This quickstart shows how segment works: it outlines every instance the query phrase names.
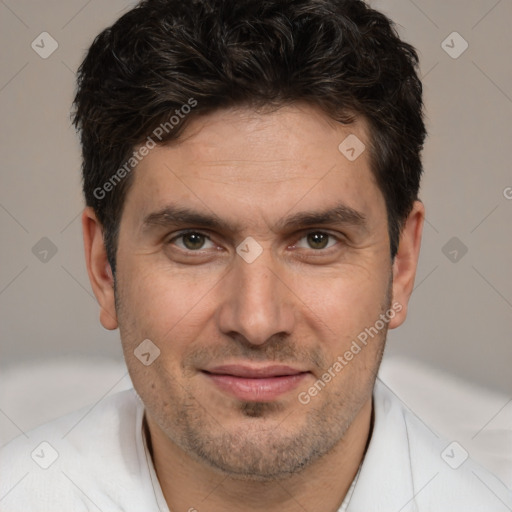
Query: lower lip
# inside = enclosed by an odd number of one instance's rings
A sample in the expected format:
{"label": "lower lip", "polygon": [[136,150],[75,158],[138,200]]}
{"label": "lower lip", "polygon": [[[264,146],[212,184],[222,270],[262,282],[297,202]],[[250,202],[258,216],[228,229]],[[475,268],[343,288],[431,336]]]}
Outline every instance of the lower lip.
{"label": "lower lip", "polygon": [[241,400],[262,402],[271,401],[288,392],[296,388],[299,384],[307,375],[307,373],[301,373],[292,375],[263,378],[246,378],[229,375],[213,374],[204,372],[204,374],[220,389],[232,395]]}

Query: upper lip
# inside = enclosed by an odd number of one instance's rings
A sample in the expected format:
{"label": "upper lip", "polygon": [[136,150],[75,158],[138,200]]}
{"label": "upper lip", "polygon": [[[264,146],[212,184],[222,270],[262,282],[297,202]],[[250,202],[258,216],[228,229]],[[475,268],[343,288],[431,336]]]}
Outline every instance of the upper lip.
{"label": "upper lip", "polygon": [[270,365],[258,367],[244,365],[232,364],[230,365],[223,365],[203,370],[208,373],[222,375],[228,375],[245,378],[267,378],[281,376],[297,375],[305,371],[285,365]]}

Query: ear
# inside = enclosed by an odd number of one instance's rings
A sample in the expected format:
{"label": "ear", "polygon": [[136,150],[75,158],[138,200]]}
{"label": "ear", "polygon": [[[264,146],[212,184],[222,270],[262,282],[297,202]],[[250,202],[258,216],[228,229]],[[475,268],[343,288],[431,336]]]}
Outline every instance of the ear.
{"label": "ear", "polygon": [[413,290],[419,256],[423,226],[425,215],[425,210],[422,201],[415,201],[412,210],[407,219],[401,233],[398,250],[393,263],[393,283],[392,287],[393,295],[392,304],[398,303],[402,308],[396,307],[397,314],[389,323],[389,328],[392,329],[401,325],[405,320],[407,315],[408,303]]}
{"label": "ear", "polygon": [[115,307],[114,280],[111,268],[107,258],[106,250],[103,237],[103,229],[92,208],[86,207],[82,215],[82,224],[85,254],[87,270],[92,288],[100,307],[100,322],[106,329],[111,330],[116,329],[118,325]]}

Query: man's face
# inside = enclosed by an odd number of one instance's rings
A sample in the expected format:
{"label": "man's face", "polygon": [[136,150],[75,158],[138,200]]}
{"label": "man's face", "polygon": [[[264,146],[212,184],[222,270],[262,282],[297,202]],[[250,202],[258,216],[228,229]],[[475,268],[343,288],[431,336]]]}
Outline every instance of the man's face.
{"label": "man's face", "polygon": [[[368,136],[362,121],[344,128],[317,110],[303,105],[260,114],[250,110],[224,110],[193,121],[178,144],[153,149],[138,166],[125,203],[118,240],[116,286],[116,311],[127,364],[136,390],[146,405],[149,425],[190,457],[235,476],[264,479],[294,473],[335,447],[358,415],[370,403],[375,374],[380,363],[388,323],[353,356],[338,372],[332,366],[348,351],[360,333],[374,325],[391,303],[391,265],[385,201],[370,171],[368,149],[352,162],[337,147],[351,133],[368,146]],[[161,352],[147,367],[134,353],[143,340],[150,340]],[[308,391],[331,368],[331,379],[317,393]],[[146,341],[144,359],[152,359],[158,352]]]}

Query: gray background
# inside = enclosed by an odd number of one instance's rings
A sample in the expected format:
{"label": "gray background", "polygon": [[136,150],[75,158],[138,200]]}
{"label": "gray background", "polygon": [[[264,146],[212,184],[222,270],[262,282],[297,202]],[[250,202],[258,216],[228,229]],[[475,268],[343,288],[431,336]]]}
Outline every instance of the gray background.
{"label": "gray background", "polygon": [[[452,0],[446,1],[379,0],[370,3],[395,20],[403,37],[419,49],[424,80],[427,121],[430,134],[424,153],[425,173],[421,196],[428,210],[417,280],[406,325],[390,333],[386,357],[400,355],[417,359],[474,382],[510,394],[512,387],[510,365],[512,358],[512,273],[511,268],[512,232],[512,178],[510,159],[512,107],[512,69],[511,0]],[[76,69],[93,37],[135,3],[124,0],[45,0],[0,0],[0,37],[3,56],[0,74],[1,159],[0,228],[2,233],[0,279],[1,366],[76,356],[101,356],[117,361],[123,359],[117,332],[106,332],[99,324],[97,306],[88,282],[82,251],[80,215],[82,209],[79,144],[69,119]],[[30,45],[43,32],[48,32],[59,44],[57,51],[43,60]],[[462,40],[448,36],[456,30],[470,45],[456,60],[445,51],[459,52]],[[57,252],[43,253],[54,245]]]}

